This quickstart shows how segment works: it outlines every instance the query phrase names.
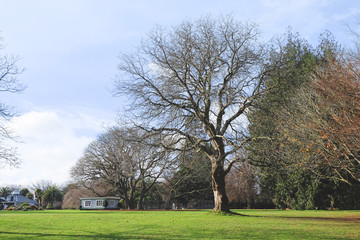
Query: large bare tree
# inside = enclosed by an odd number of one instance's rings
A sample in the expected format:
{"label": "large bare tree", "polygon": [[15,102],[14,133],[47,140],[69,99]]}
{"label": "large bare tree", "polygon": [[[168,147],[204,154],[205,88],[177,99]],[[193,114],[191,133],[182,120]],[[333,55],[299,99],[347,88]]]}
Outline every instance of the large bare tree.
{"label": "large bare tree", "polygon": [[143,209],[143,201],[149,191],[158,180],[169,163],[169,155],[166,151],[161,151],[156,142],[157,140],[155,136],[148,138],[141,138],[139,131],[128,128],[124,129],[116,128],[112,128],[105,133],[99,136],[97,140],[93,142],[88,146],[83,155],[72,169],[71,173],[76,182],[98,194],[95,190],[94,185],[101,183],[107,184],[117,194],[124,199],[127,209],[135,209],[135,199],[137,199],[137,209]]}
{"label": "large bare tree", "polygon": [[136,120],[133,121],[150,132],[160,132],[168,137],[161,144],[171,150],[195,149],[204,153],[210,159],[212,166],[212,182],[215,204],[214,211],[229,211],[228,200],[225,188],[225,176],[230,170],[233,163],[237,160],[236,155],[252,139],[247,136],[246,125],[246,114],[253,101],[263,93],[264,64],[267,53],[264,46],[259,41],[259,31],[256,24],[249,22],[239,22],[230,17],[215,19],[211,17],[204,17],[194,21],[186,21],[179,25],[169,29],[158,26],[143,41],[135,53],[121,55],[119,67],[120,74],[116,83],[116,91],[119,95],[124,93],[132,96],[134,101],[130,110]]}
{"label": "large bare tree", "polygon": [[[14,110],[3,102],[1,100],[0,105],[0,166],[8,165],[15,166],[19,164],[19,160],[16,153],[16,149],[7,145],[7,141],[14,138],[13,132],[7,126],[8,121],[12,118],[15,114]],[[18,58],[16,57],[0,53],[0,91],[2,94],[6,93],[17,93],[23,91],[24,87],[23,85],[19,83],[17,76],[24,70],[20,69],[17,65]],[[0,42],[0,52],[4,47]],[[0,41],[2,40],[0,37]]]}

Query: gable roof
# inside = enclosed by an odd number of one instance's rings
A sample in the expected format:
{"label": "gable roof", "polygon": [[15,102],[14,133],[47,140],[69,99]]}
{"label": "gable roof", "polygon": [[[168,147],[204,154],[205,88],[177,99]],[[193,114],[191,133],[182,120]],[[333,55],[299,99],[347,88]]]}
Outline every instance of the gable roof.
{"label": "gable roof", "polygon": [[31,205],[37,205],[39,204],[35,201],[31,199],[25,197],[19,194],[12,194],[8,196],[7,197],[5,202],[10,203],[14,203],[12,204],[16,205],[26,202],[30,204]]}

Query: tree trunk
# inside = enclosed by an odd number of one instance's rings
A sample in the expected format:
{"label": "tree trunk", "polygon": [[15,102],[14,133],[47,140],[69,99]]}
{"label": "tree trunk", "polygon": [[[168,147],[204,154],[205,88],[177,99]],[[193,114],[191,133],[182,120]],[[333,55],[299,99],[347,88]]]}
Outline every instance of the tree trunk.
{"label": "tree trunk", "polygon": [[141,194],[140,194],[137,204],[137,210],[142,210],[143,208],[143,196],[145,195]]}
{"label": "tree trunk", "polygon": [[251,209],[253,204],[251,203],[253,203],[253,199],[250,194],[252,194],[248,192],[247,195],[247,209]]}
{"label": "tree trunk", "polygon": [[228,201],[227,194],[226,196],[225,178],[226,174],[223,168],[224,167],[220,165],[215,163],[212,167],[212,185],[214,196],[214,202],[215,202],[213,211],[229,212],[230,211]]}

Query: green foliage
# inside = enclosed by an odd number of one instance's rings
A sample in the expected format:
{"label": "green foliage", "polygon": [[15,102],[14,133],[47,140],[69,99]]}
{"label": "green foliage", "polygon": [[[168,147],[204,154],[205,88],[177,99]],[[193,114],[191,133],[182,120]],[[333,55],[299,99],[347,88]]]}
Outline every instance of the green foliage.
{"label": "green foliage", "polygon": [[[333,180],[326,180],[334,175],[326,168],[314,163],[309,152],[315,137],[313,131],[306,131],[306,123],[300,128],[296,122],[305,117],[302,113],[308,98],[314,97],[304,94],[304,89],[310,88],[313,75],[318,68],[324,65],[332,55],[338,54],[338,47],[332,36],[327,33],[322,36],[320,45],[315,49],[290,31],[287,35],[285,43],[280,46],[281,52],[273,52],[273,57],[270,61],[269,68],[271,73],[264,83],[271,89],[257,101],[249,116],[249,131],[252,137],[266,136],[272,140],[250,142],[248,156],[251,163],[259,167],[262,191],[267,193],[269,197],[273,199],[278,208],[284,209],[286,208],[306,210],[319,208],[323,209],[329,207],[332,199],[333,205],[340,206],[343,200],[337,199],[339,190]],[[356,197],[348,197],[352,199],[360,199]],[[281,61],[277,61],[281,54]],[[357,204],[349,204],[353,207]],[[350,196],[354,195],[349,191]]]}
{"label": "green foliage", "polygon": [[282,121],[283,112],[293,108],[289,104],[289,100],[303,84],[307,84],[310,80],[311,73],[319,63],[320,59],[315,50],[304,40],[288,31],[285,37],[285,44],[279,46],[281,51],[273,53],[268,67],[269,77],[265,80],[265,84],[270,90],[260,98],[256,102],[249,116],[249,130],[252,137],[269,137],[272,141],[256,141],[252,142],[249,148],[249,156],[250,160],[254,165],[278,168],[281,164],[287,164],[292,162],[294,156],[292,151],[285,151],[286,137],[286,126]]}
{"label": "green foliage", "polygon": [[22,209],[29,206],[29,203],[25,202],[21,204],[16,207],[16,210],[24,210]]}
{"label": "green foliage", "polygon": [[60,202],[61,203],[63,199],[63,195],[64,195],[56,185],[53,186],[50,186],[45,190],[42,192],[41,197],[42,202],[43,206],[46,205],[46,209],[61,208],[61,204],[56,204]]}
{"label": "green foliage", "polygon": [[[271,193],[269,195],[274,196],[274,202],[278,208],[283,209],[289,208],[293,209],[302,210],[316,209],[315,201],[316,195],[318,191],[319,184],[319,180],[309,171],[301,169],[297,169],[295,170],[278,172],[280,171],[273,171],[271,176],[267,176],[272,179],[271,184],[274,184],[274,187],[270,188],[263,187],[263,191],[267,191]],[[264,184],[268,179],[262,179]]]}
{"label": "green foliage", "polygon": [[213,198],[212,188],[211,181],[211,162],[204,156],[200,154],[191,154],[184,158],[180,164],[179,170],[174,174],[170,181],[172,195],[172,199],[177,199],[186,207],[189,201],[192,200],[196,201],[199,200],[212,200]]}
{"label": "green foliage", "polygon": [[25,197],[31,199],[35,198],[34,197],[34,195],[30,192],[28,192]]}
{"label": "green foliage", "polygon": [[23,188],[20,190],[20,194],[25,197],[26,197],[26,195],[30,192],[27,188]]}
{"label": "green foliage", "polygon": [[1,187],[0,190],[0,196],[4,197],[5,198],[9,195],[11,194],[11,189],[8,187]]}

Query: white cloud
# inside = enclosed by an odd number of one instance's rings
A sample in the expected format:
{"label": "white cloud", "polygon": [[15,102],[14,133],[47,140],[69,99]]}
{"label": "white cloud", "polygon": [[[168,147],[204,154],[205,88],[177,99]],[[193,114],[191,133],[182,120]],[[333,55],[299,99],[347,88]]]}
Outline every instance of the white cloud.
{"label": "white cloud", "polygon": [[11,184],[19,184],[23,186],[27,186],[42,180],[50,180],[59,184],[69,180],[69,172],[71,168],[82,154],[84,149],[102,129],[103,120],[81,113],[75,115],[63,113],[55,111],[32,111],[13,119],[10,125],[21,138],[22,142],[17,144],[20,156],[22,162],[19,168],[12,168],[0,169],[0,185]]}

